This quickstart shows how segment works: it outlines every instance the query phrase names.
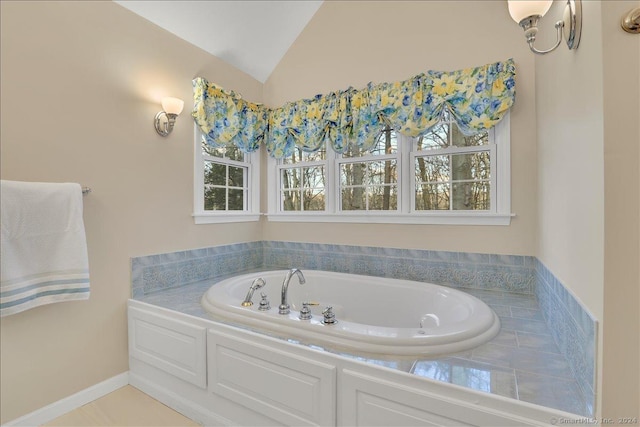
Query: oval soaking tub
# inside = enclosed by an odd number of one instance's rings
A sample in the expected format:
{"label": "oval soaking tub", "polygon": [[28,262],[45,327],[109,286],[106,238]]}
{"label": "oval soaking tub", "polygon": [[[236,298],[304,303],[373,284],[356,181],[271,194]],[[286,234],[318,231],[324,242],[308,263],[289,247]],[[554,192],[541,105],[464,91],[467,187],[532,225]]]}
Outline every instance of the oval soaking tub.
{"label": "oval soaking tub", "polygon": [[[249,273],[227,279],[212,286],[202,297],[202,305],[212,317],[284,337],[328,348],[392,356],[423,356],[457,352],[470,349],[488,341],[497,335],[501,326],[497,315],[484,302],[473,296],[458,290],[422,282],[313,270],[302,270],[307,283],[301,285],[294,273],[288,287],[288,302],[291,307],[290,314],[279,314],[282,285],[288,270]],[[254,292],[253,305],[246,307],[241,305],[252,283],[257,278],[265,279],[266,285]],[[299,319],[302,302],[318,303],[310,307],[313,315],[309,321]],[[332,306],[337,324],[324,324],[322,311],[328,306]],[[259,310],[262,293],[267,294],[272,309],[265,311]]]}

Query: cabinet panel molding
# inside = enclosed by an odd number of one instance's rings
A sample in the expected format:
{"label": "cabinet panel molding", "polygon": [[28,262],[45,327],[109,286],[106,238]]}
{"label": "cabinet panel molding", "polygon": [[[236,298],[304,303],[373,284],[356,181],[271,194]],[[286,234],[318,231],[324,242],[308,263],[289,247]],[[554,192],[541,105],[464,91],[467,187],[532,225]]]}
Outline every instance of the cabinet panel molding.
{"label": "cabinet panel molding", "polygon": [[206,388],[206,329],[159,314],[150,312],[133,307],[129,307],[129,348],[130,356],[153,366],[202,388]]}
{"label": "cabinet panel molding", "polygon": [[387,427],[392,425],[421,426],[511,426],[515,425],[526,426],[540,425],[522,418],[481,407],[471,402],[448,398],[428,391],[428,389],[416,389],[400,383],[383,379],[348,369],[343,369],[340,375],[338,394],[338,426],[382,426]]}
{"label": "cabinet panel molding", "polygon": [[290,425],[335,425],[335,404],[336,370],[335,366],[297,355],[277,347],[264,345],[218,331],[210,330],[208,334],[209,388],[211,392],[227,397],[277,421]]}

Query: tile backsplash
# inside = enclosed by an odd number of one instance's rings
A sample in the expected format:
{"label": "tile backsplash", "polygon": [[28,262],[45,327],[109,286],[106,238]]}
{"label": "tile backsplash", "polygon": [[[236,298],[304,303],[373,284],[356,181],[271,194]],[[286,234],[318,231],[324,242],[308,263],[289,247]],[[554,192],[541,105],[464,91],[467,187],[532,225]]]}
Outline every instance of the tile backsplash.
{"label": "tile backsplash", "polygon": [[214,280],[252,271],[296,268],[334,271],[428,282],[446,286],[486,291],[513,292],[535,296],[545,321],[552,333],[554,339],[570,366],[584,396],[593,401],[595,393],[595,363],[597,322],[557,278],[535,257],[521,256],[342,245],[271,241],[258,241],[131,258],[132,297],[136,298],[156,292],[206,280]]}
{"label": "tile backsplash", "polygon": [[155,292],[201,281],[214,279],[256,269],[261,268],[263,263],[263,247],[262,242],[249,242],[162,254],[131,258],[131,265],[132,297],[135,298]]}
{"label": "tile backsplash", "polygon": [[570,292],[547,268],[543,263],[536,259],[535,273],[536,279],[536,296],[541,312],[558,347],[567,360],[572,369],[577,382],[584,396],[595,396],[595,368],[598,323]]}
{"label": "tile backsplash", "polygon": [[342,245],[267,241],[264,244],[264,267],[269,269],[294,267],[387,277],[427,282],[454,287],[483,289],[488,290],[492,289],[529,294],[534,294],[534,258],[523,256],[510,256],[469,253]]}

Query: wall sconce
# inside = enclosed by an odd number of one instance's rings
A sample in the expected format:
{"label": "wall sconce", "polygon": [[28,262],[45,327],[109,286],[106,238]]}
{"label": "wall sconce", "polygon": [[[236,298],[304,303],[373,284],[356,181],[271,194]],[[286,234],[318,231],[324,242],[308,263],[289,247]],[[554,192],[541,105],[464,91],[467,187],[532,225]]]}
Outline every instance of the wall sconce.
{"label": "wall sconce", "polygon": [[155,128],[158,134],[166,137],[172,132],[177,116],[182,112],[184,105],[184,101],[180,99],[171,97],[162,98],[161,104],[162,102],[163,111],[158,112],[155,117],[154,122]]}
{"label": "wall sconce", "polygon": [[564,11],[563,20],[557,21],[555,25],[557,32],[557,43],[550,49],[542,51],[537,49],[533,46],[536,38],[538,22],[551,7],[553,0],[542,0],[538,1],[524,0],[508,0],[508,6],[511,17],[523,28],[530,50],[537,54],[545,54],[554,50],[561,44],[563,34],[569,49],[577,49],[580,41],[582,21],[581,4],[581,0],[566,0],[566,6]]}
{"label": "wall sconce", "polygon": [[636,34],[640,34],[640,8],[636,8],[629,11],[622,19],[621,25],[624,30],[629,33]]}

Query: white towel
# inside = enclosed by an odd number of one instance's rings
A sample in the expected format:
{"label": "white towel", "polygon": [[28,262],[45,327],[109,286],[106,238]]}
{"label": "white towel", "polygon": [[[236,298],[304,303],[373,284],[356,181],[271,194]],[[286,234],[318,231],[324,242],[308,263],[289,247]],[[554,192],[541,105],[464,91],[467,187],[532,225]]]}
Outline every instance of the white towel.
{"label": "white towel", "polygon": [[89,299],[89,277],[87,247],[82,213],[83,209],[82,190],[78,183],[34,183],[2,180],[0,184],[1,236],[0,244],[1,258],[0,303],[0,318],[38,306],[56,302]]}

